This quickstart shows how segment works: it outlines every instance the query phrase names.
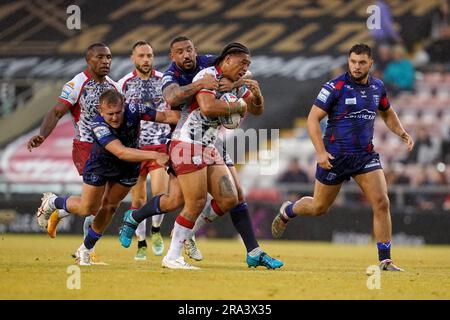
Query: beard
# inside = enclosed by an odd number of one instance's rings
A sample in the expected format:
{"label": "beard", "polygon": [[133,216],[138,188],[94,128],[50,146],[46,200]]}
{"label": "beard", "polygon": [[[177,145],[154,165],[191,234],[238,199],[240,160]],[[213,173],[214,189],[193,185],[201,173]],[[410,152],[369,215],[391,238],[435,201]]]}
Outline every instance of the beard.
{"label": "beard", "polygon": [[368,72],[364,73],[363,73],[358,77],[353,76],[352,72],[349,69],[349,73],[351,78],[354,82],[359,82],[366,78],[368,76]]}
{"label": "beard", "polygon": [[148,71],[142,70],[144,69],[140,66],[138,65],[135,65],[136,69],[141,73],[145,75],[147,75],[152,71],[152,67],[149,67]]}

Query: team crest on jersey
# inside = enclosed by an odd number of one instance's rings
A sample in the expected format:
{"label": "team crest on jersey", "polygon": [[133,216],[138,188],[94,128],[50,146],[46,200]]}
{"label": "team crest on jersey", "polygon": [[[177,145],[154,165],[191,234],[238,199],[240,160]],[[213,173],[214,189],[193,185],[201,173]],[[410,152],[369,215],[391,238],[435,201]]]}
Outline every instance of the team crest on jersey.
{"label": "team crest on jersey", "polygon": [[93,130],[94,133],[99,140],[106,136],[110,134],[110,131],[108,127],[104,126],[97,126],[99,127],[95,127]]}
{"label": "team crest on jersey", "polygon": [[378,107],[379,103],[380,99],[379,100],[379,95],[373,95],[373,100],[376,106],[377,105]]}

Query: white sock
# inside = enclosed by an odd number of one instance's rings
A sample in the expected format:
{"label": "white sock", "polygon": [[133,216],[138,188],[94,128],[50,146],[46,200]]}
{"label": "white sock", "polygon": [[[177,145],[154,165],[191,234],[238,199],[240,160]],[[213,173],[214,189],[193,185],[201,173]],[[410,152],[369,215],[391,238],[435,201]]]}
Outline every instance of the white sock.
{"label": "white sock", "polygon": [[174,260],[182,256],[182,250],[184,243],[192,229],[183,226],[179,224],[175,221],[174,226],[171,242],[169,249],[167,253],[167,258],[170,260]]}
{"label": "white sock", "polygon": [[164,214],[159,214],[161,215],[156,215],[152,216],[152,226],[156,228],[160,227],[162,223],[164,216]]}
{"label": "white sock", "polygon": [[70,213],[69,213],[63,209],[58,209],[58,216],[61,220],[62,219],[70,215]]}
{"label": "white sock", "polygon": [[146,239],[146,219],[140,223],[135,231],[135,233],[138,239],[138,241],[142,241]]}

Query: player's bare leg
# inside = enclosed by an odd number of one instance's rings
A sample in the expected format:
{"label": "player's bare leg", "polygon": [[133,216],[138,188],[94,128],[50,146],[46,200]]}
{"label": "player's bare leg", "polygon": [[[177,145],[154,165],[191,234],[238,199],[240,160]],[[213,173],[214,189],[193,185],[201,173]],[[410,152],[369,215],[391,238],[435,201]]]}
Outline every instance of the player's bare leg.
{"label": "player's bare leg", "polygon": [[360,187],[371,205],[373,212],[373,228],[377,245],[381,270],[394,271],[405,271],[392,263],[390,251],[391,249],[391,242],[392,228],[390,210],[390,204],[387,191],[387,186],[384,173],[382,169],[378,169],[367,173],[357,175],[353,177]]}
{"label": "player's bare leg", "polygon": [[77,249],[76,257],[80,265],[91,265],[90,255],[95,245],[111,222],[115,212],[123,199],[129,192],[130,188],[115,182],[108,182],[106,185],[105,191],[101,199],[101,205],[96,215],[92,225],[88,228],[88,233],[80,247]]}
{"label": "player's bare leg", "polygon": [[195,221],[201,212],[206,202],[208,188],[207,167],[200,169],[200,170],[178,176],[178,181],[184,196],[184,206],[181,212],[178,216],[175,222],[170,246],[168,251],[162,262],[163,267],[185,269],[195,269],[196,267],[191,266],[184,261],[181,253],[184,242],[194,225]]}
{"label": "player's bare leg", "polygon": [[327,213],[329,209],[335,200],[340,190],[342,184],[332,185],[327,185],[322,183],[316,179],[315,184],[313,197],[306,196],[301,198],[293,204],[289,201],[284,202],[281,207],[278,214],[277,214],[272,223],[272,234],[274,238],[280,238],[284,231],[289,220],[299,215],[318,216]]}
{"label": "player's bare leg", "polygon": [[177,178],[171,175],[170,174],[169,183],[169,189],[167,194],[159,195],[153,197],[141,208],[137,210],[129,210],[125,213],[122,226],[119,233],[119,240],[124,248],[128,248],[131,244],[134,233],[139,223],[145,220],[145,219],[154,215],[164,214],[181,208],[184,204],[184,198]]}

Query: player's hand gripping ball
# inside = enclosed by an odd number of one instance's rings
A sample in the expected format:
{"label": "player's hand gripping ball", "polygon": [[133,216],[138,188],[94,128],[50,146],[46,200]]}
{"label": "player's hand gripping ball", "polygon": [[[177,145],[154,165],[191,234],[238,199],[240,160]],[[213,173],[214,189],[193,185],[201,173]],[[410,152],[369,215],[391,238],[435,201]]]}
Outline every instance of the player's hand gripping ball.
{"label": "player's hand gripping ball", "polygon": [[[238,127],[240,123],[242,117],[241,114],[237,113],[232,113],[232,114],[225,116],[218,116],[219,120],[224,127],[228,129],[234,129]],[[233,102],[238,101],[238,99],[234,94],[230,93],[224,93],[220,98],[220,99],[229,103]]]}

